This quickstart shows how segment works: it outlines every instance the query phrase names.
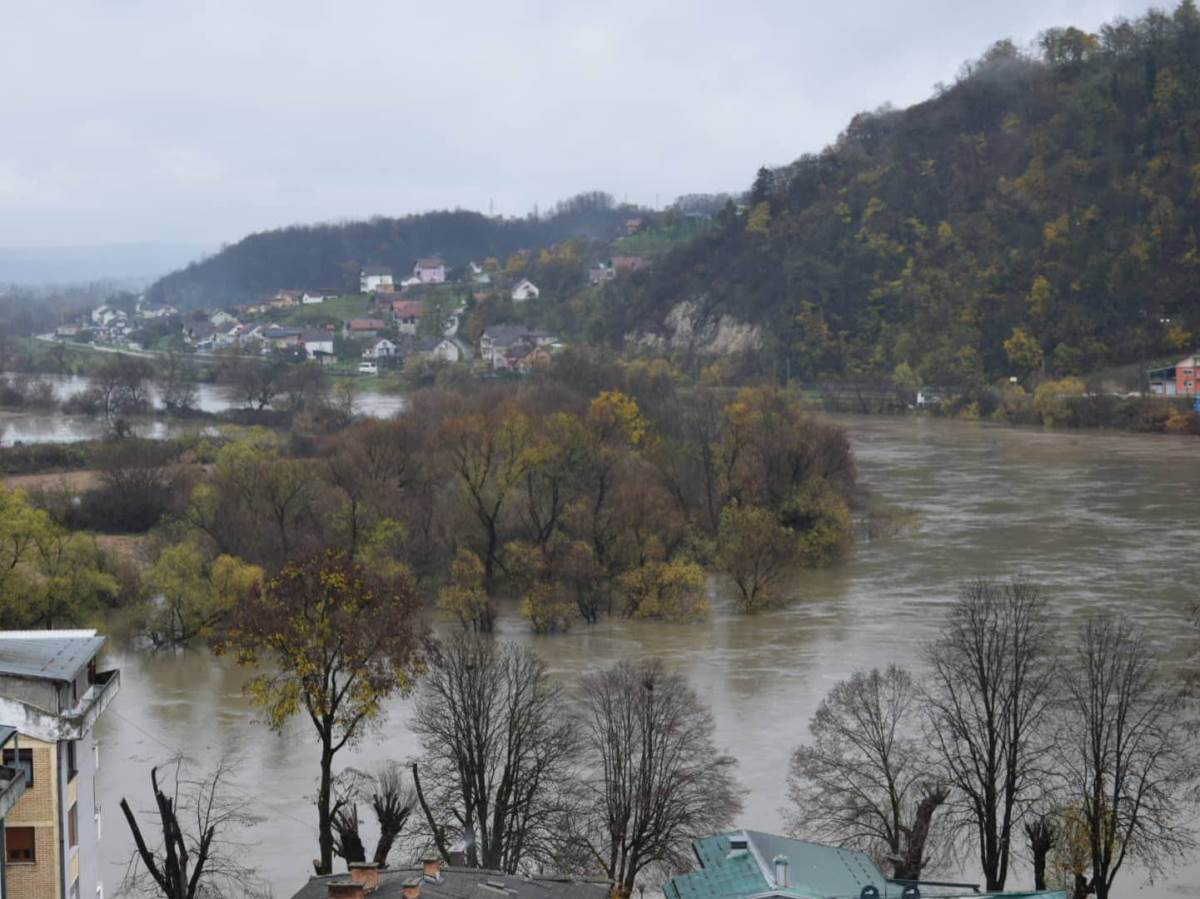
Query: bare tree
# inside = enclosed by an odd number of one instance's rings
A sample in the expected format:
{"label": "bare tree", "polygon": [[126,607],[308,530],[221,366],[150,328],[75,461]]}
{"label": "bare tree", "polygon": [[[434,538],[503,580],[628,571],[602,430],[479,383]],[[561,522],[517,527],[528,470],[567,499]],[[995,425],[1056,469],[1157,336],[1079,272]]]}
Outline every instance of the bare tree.
{"label": "bare tree", "polygon": [[639,875],[654,863],[673,870],[689,867],[688,856],[691,841],[728,827],[742,808],[741,791],[734,777],[735,758],[718,752],[713,739],[713,718],[683,677],[666,672],[660,660],[625,661],[583,678],[585,759],[588,763],[585,812],[576,823],[576,835],[592,860],[613,883],[618,896],[630,896]]}
{"label": "bare tree", "polygon": [[193,366],[174,352],[168,352],[160,367],[159,376],[159,389],[164,408],[171,414],[186,414],[197,406],[198,392],[195,380],[196,373]]}
{"label": "bare tree", "polygon": [[420,736],[424,753],[419,765],[421,792],[433,820],[427,821],[436,838],[445,832],[460,831],[466,843],[467,865],[514,873],[533,862],[550,861],[562,836],[576,743],[560,688],[551,680],[543,663],[528,649],[512,644],[500,644],[462,633],[448,642],[427,674],[418,700],[413,729]]}
{"label": "bare tree", "polygon": [[[222,760],[212,774],[195,780],[184,776],[185,760],[178,758],[149,772],[158,819],[148,840],[126,798],[119,802],[135,843],[122,890],[122,894],[177,899],[266,895],[270,892],[261,887],[254,869],[241,864],[246,855],[245,839],[237,839],[240,831],[260,821],[249,813],[246,801],[230,797],[230,767]],[[159,771],[170,769],[170,783],[159,785]]]}
{"label": "bare tree", "polygon": [[1107,614],[1088,618],[1063,680],[1062,731],[1055,743],[1072,807],[1078,810],[1086,837],[1091,876],[1076,878],[1076,899],[1095,893],[1097,899],[1109,899],[1114,881],[1127,860],[1135,861],[1152,876],[1162,871],[1170,864],[1189,857],[1197,842],[1186,826],[1183,792],[1197,781],[1197,773],[1180,709],[1181,691],[1161,674],[1143,632],[1126,621]]}
{"label": "bare tree", "polygon": [[919,690],[908,672],[893,665],[884,670],[857,671],[847,680],[838,683],[822,701],[810,723],[811,742],[794,750],[789,773],[790,831],[799,836],[822,839],[869,852],[881,862],[891,862],[895,879],[919,879],[930,855],[935,811],[948,799],[949,789],[940,781],[937,762],[919,735]]}
{"label": "bare tree", "polygon": [[1020,824],[1026,805],[1046,781],[1044,731],[1052,695],[1054,671],[1050,631],[1041,588],[1023,578],[1003,582],[981,579],[965,583],[939,637],[927,649],[931,675],[927,698],[930,733],[945,766],[947,780],[956,793],[954,807],[964,832],[977,839],[980,862],[988,890],[1003,891],[1011,857],[1013,832]]}

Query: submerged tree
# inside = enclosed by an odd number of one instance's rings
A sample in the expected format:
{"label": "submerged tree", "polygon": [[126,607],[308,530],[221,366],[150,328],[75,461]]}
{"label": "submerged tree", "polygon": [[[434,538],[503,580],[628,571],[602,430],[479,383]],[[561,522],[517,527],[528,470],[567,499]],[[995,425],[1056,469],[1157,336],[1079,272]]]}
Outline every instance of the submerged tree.
{"label": "submerged tree", "polygon": [[468,866],[516,873],[529,865],[551,861],[562,836],[569,807],[567,788],[573,776],[572,762],[577,744],[561,692],[542,663],[530,650],[513,644],[500,644],[462,633],[443,646],[422,687],[413,726],[424,748],[419,764],[422,795],[434,819],[427,822],[433,832],[456,831],[463,833]]}
{"label": "submerged tree", "polygon": [[[231,797],[230,768],[222,761],[211,775],[196,779],[183,776],[184,760],[180,757],[165,765],[151,768],[150,777],[157,819],[152,828],[144,831],[126,797],[119,802],[135,844],[121,893],[166,899],[221,899],[270,894],[259,883],[254,869],[244,864],[246,853],[243,831],[261,820],[250,813],[248,800]],[[159,772],[169,768],[169,783],[160,784]]]}
{"label": "submerged tree", "polygon": [[246,686],[251,700],[265,712],[268,725],[279,731],[294,714],[303,713],[311,720],[320,744],[320,784],[317,798],[319,857],[314,863],[318,874],[331,873],[334,848],[332,791],[334,757],[341,749],[361,738],[365,730],[382,718],[384,701],[393,694],[406,694],[426,667],[426,631],[419,617],[420,599],[406,574],[382,582],[344,554],[329,551],[289,565],[242,601],[216,648],[234,653],[240,663],[258,666],[261,672]]}
{"label": "submerged tree", "polygon": [[811,741],[797,748],[792,757],[788,778],[791,803],[789,829],[798,836],[827,840],[869,852],[882,863],[891,863],[895,879],[919,879],[937,843],[933,816],[950,795],[940,778],[936,760],[919,735],[920,692],[907,671],[893,665],[884,670],[859,671],[835,686],[822,701],[810,722]]}
{"label": "submerged tree", "polygon": [[617,895],[629,897],[641,872],[656,864],[677,869],[685,866],[692,841],[728,827],[742,808],[741,792],[734,777],[735,759],[718,751],[713,740],[713,718],[683,677],[667,672],[659,660],[636,662],[624,661],[583,678],[584,750],[586,763],[584,812],[574,824],[575,836],[593,862],[613,884]]}
{"label": "submerged tree", "polygon": [[988,891],[1003,890],[1011,858],[1014,829],[1020,826],[1025,804],[1045,787],[1045,732],[1054,683],[1053,645],[1042,592],[1037,585],[1020,578],[1005,583],[981,579],[965,583],[940,635],[926,650],[931,673],[926,699],[929,730],[956,796],[955,802],[964,831],[976,840]]}

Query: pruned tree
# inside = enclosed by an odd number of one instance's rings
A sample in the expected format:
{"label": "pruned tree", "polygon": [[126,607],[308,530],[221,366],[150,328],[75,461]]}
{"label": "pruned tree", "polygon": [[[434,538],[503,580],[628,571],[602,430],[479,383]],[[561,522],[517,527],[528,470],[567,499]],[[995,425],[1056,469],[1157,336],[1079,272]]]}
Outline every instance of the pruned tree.
{"label": "pruned tree", "polygon": [[350,768],[339,778],[344,784],[334,804],[335,853],[348,863],[366,862],[366,849],[361,837],[358,812],[358,802],[363,801],[372,809],[379,829],[379,835],[371,860],[381,867],[386,867],[388,858],[397,838],[401,835],[416,806],[417,799],[414,787],[406,781],[401,766],[394,762],[386,762],[373,773]]}
{"label": "pruned tree", "polygon": [[239,604],[215,648],[234,653],[240,663],[258,666],[261,672],[246,685],[251,701],[265,712],[268,725],[278,731],[298,712],[308,715],[320,743],[320,784],[317,798],[319,857],[314,863],[317,874],[331,873],[334,848],[332,788],[334,758],[339,751],[360,739],[366,730],[383,716],[385,698],[409,692],[426,665],[426,629],[419,617],[420,599],[406,574],[381,581],[343,553],[329,551],[289,564]]}
{"label": "pruned tree", "polygon": [[1101,899],[1113,896],[1113,884],[1128,860],[1150,875],[1159,874],[1171,864],[1190,857],[1197,843],[1189,827],[1184,792],[1196,783],[1198,774],[1180,708],[1181,692],[1154,661],[1155,651],[1139,628],[1111,614],[1098,614],[1087,619],[1063,677],[1062,728],[1054,742],[1072,807],[1076,809],[1086,840],[1086,855],[1090,871],[1076,879],[1076,899],[1092,894]]}
{"label": "pruned tree", "polygon": [[1036,891],[1047,889],[1047,862],[1051,852],[1059,845],[1060,837],[1059,827],[1054,814],[1048,811],[1031,816],[1024,825],[1034,873]]}
{"label": "pruned tree", "polygon": [[909,672],[893,665],[884,670],[858,671],[834,686],[821,702],[809,725],[811,740],[794,751],[789,770],[789,830],[798,836],[822,840],[867,851],[881,863],[891,863],[895,879],[919,879],[938,843],[934,815],[947,799],[950,791],[940,778],[937,761],[919,736],[920,693]]}
{"label": "pruned tree", "polygon": [[[257,878],[255,869],[244,864],[246,846],[243,831],[261,820],[250,813],[246,800],[234,797],[230,781],[231,769],[223,760],[210,775],[195,779],[184,775],[186,760],[179,758],[151,769],[150,777],[157,819],[151,830],[145,830],[125,797],[119,802],[135,845],[121,890],[122,894],[173,899],[190,899],[270,895]],[[159,772],[169,770],[169,781],[160,785]]]}
{"label": "pruned tree", "polygon": [[574,838],[583,846],[592,863],[612,882],[617,895],[629,897],[640,874],[654,864],[670,870],[686,868],[691,841],[729,826],[742,807],[741,790],[733,776],[737,760],[716,750],[712,715],[681,675],[667,673],[660,660],[624,661],[583,678],[584,808],[574,824]]}
{"label": "pruned tree", "polygon": [[573,762],[577,744],[561,691],[535,653],[512,643],[498,644],[470,634],[459,634],[445,644],[429,670],[418,699],[413,728],[421,740],[420,789],[431,818],[427,823],[433,833],[458,832],[464,837],[467,865],[512,873],[552,859],[569,811],[568,789],[574,774]]}
{"label": "pruned tree", "polygon": [[1055,673],[1052,638],[1041,589],[1026,579],[1018,578],[1005,582],[982,579],[965,582],[939,636],[926,649],[931,674],[926,694],[929,734],[940,755],[947,779],[956,794],[953,802],[961,832],[976,841],[987,890],[1003,890],[1009,869],[1014,829],[1020,826],[1027,801],[1035,797],[1049,778],[1045,767],[1046,729]]}

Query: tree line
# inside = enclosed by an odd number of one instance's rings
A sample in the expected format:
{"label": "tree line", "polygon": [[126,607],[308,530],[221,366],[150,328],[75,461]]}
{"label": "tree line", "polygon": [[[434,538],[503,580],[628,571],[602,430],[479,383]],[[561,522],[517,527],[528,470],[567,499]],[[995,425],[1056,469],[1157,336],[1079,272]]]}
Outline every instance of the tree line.
{"label": "tree line", "polygon": [[1187,712],[1187,685],[1158,662],[1156,647],[1139,627],[1113,612],[1088,612],[1066,640],[1041,587],[1020,578],[1009,581],[976,580],[965,583],[942,628],[924,650],[924,670],[917,676],[898,666],[856,672],[829,691],[809,723],[809,740],[795,750],[789,767],[790,827],[795,834],[867,850],[899,879],[918,879],[929,868],[972,857],[984,876],[986,890],[1003,890],[1019,857],[1031,864],[1037,889],[1065,888],[1074,899],[1113,897],[1115,882],[1135,865],[1149,878],[1190,857],[1197,844],[1190,823],[1200,770],[1200,756],[1193,747],[1194,717]]}

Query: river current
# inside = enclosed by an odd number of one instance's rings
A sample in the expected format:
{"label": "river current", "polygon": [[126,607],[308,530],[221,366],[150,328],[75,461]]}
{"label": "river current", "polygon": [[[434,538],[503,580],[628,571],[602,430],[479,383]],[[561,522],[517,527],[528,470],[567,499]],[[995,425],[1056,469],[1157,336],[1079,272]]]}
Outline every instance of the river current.
{"label": "river current", "polygon": [[[741,825],[757,830],[779,829],[789,753],[806,735],[807,721],[828,689],[855,669],[897,662],[919,668],[922,647],[937,627],[963,578],[1023,573],[1043,584],[1053,597],[1065,644],[1086,609],[1116,608],[1147,627],[1164,667],[1176,668],[1193,636],[1185,623],[1189,604],[1200,599],[1200,443],[1193,439],[1089,432],[1046,432],[912,417],[843,419],[852,436],[862,481],[876,497],[913,513],[912,526],[900,537],[858,545],[846,560],[825,570],[803,573],[786,586],[795,601],[783,609],[749,618],[732,613],[724,583],[710,581],[714,612],[708,621],[685,625],[612,621],[551,637],[531,637],[514,608],[504,608],[498,637],[530,643],[572,689],[580,673],[620,658],[659,656],[688,679],[713,710],[719,745],[740,759],[740,778],[748,790]],[[115,895],[132,847],[117,804],[126,795],[137,809],[149,805],[148,767],[181,750],[206,766],[226,754],[243,759],[235,780],[267,820],[250,833],[250,854],[278,897],[290,896],[309,876],[315,848],[316,748],[309,723],[297,720],[280,736],[259,725],[240,691],[249,675],[230,660],[199,652],[170,655],[135,654],[114,646],[107,661],[122,668],[122,689],[99,725],[102,765],[99,778],[106,888]],[[382,759],[407,760],[417,749],[407,725],[412,700],[394,699],[383,727],[341,758],[341,764],[365,766]],[[1132,872],[1118,893],[1156,898],[1200,895],[1200,864],[1193,862],[1150,886]],[[1018,867],[1009,883],[1028,884],[1028,868]],[[960,874],[978,879],[970,866]]]}

